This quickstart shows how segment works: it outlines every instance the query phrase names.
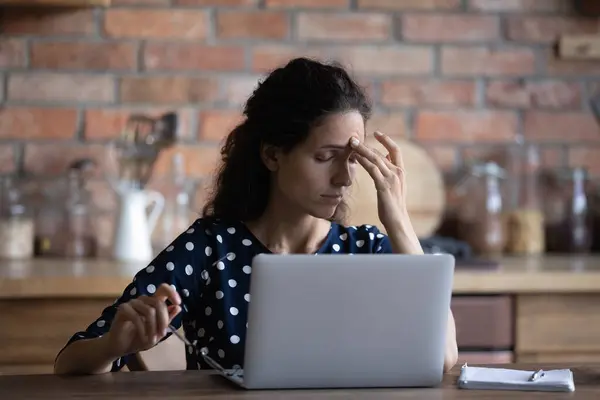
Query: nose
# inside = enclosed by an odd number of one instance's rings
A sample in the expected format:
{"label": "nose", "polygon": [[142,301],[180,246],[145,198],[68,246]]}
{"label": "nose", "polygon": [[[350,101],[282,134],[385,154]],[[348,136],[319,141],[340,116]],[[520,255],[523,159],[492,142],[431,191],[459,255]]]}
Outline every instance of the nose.
{"label": "nose", "polygon": [[335,172],[332,177],[332,184],[337,187],[349,187],[352,183],[353,171],[349,161],[345,159],[345,161],[339,163],[337,167]]}

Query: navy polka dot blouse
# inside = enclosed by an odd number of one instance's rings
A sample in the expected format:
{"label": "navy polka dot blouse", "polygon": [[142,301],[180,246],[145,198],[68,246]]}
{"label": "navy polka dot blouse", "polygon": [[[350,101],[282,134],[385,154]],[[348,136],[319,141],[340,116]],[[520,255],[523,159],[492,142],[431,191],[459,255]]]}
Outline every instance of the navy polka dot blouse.
{"label": "navy polka dot blouse", "polygon": [[[197,346],[186,348],[186,369],[210,368],[202,359],[200,351],[204,350],[225,368],[238,368],[243,366],[244,345],[248,304],[251,300],[249,290],[252,258],[259,253],[271,253],[247,228],[243,223],[228,222],[212,218],[202,218],[195,221],[188,230],[180,235],[145,268],[139,271],[114,304],[105,308],[97,319],[83,331],[75,333],[66,344],[79,340],[99,337],[108,332],[119,305],[141,295],[152,295],[162,283],[169,283],[177,290],[182,300],[182,311],[172,320],[172,325],[178,329],[182,326],[188,340]],[[333,222],[328,237],[316,254],[335,253],[392,253],[388,237],[380,232],[375,226],[367,225],[346,227]],[[130,354],[113,361],[112,371],[118,371],[125,365]]]}

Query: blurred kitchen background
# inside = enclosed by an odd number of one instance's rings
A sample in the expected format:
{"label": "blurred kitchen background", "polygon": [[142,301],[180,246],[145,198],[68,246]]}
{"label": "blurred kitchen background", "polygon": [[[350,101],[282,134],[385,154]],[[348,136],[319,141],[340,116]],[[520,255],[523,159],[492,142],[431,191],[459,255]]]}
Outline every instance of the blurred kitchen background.
{"label": "blurred kitchen background", "polygon": [[[262,76],[296,55],[342,61],[371,94],[376,111],[367,131],[379,129],[393,136],[402,147],[409,178],[408,200],[414,225],[428,252],[451,251],[463,265],[486,268],[503,263],[503,257],[600,252],[600,4],[590,0],[0,0],[0,225],[0,258],[5,260],[78,259],[148,260],[198,217],[218,160],[220,143],[241,118],[242,105]],[[466,303],[459,325],[477,315],[478,322],[490,317],[490,332],[474,327],[460,342],[476,350],[494,345],[505,352],[484,360],[512,360],[518,321],[531,346],[521,360],[548,360],[584,335],[572,340],[569,331],[546,348],[536,347],[543,328],[555,331],[571,325],[533,324],[533,315],[556,310],[548,304],[572,302],[561,317],[567,318],[597,302],[598,297],[532,298],[528,306],[514,306],[511,291],[519,280],[509,280],[487,289],[477,278],[462,291],[468,297],[488,289],[487,296]],[[350,223],[377,223],[374,193],[363,173],[353,192],[354,210]],[[0,287],[29,298],[45,291],[24,278],[23,284],[0,280]],[[72,326],[65,323],[44,356],[27,362],[48,367],[55,347],[63,345]],[[540,290],[537,279],[521,291],[580,293],[586,281],[555,289],[554,282]],[[567,357],[600,357],[600,342],[570,349]],[[600,337],[599,318],[591,322],[578,319],[581,328],[594,327],[585,337]],[[5,334],[4,343],[29,346],[16,335]],[[10,305],[13,324],[23,324],[14,304]],[[103,300],[123,289],[115,284],[101,296]],[[81,311],[79,321],[92,321],[96,314]],[[43,265],[28,264],[28,274],[43,271]],[[24,267],[12,263],[7,277]],[[486,339],[496,334],[502,338],[491,344]],[[555,269],[573,268],[568,260]]]}
{"label": "blurred kitchen background", "polygon": [[[568,222],[572,208],[593,214],[595,187],[600,171],[600,125],[593,112],[593,96],[600,92],[599,21],[594,1],[548,0],[106,0],[49,1],[57,6],[35,7],[31,0],[16,7],[4,6],[0,12],[0,169],[6,176],[3,214],[5,221],[29,214],[33,223],[0,224],[3,243],[0,255],[110,255],[119,206],[114,184],[135,176],[139,186],[164,194],[165,202],[152,235],[156,252],[201,211],[209,176],[216,166],[220,142],[241,118],[241,107],[261,76],[294,56],[306,55],[342,61],[368,89],[377,110],[368,130],[377,129],[419,145],[416,165],[433,161],[435,170],[420,182],[418,170],[411,170],[412,208],[420,236],[425,238],[438,234],[463,240],[482,252],[544,252],[544,212],[548,214],[546,242],[552,245],[556,229],[586,232],[579,247],[592,248],[591,217],[583,229]],[[56,241],[55,232],[69,233],[82,243],[69,250]],[[527,230],[530,249],[521,249],[510,226]],[[502,229],[492,214],[523,212]],[[589,38],[587,53],[576,52],[581,36]],[[495,177],[499,176],[502,200],[494,199]],[[158,129],[167,139],[145,138]],[[461,218],[470,233],[460,232],[456,219]],[[457,200],[466,195],[468,211],[454,207],[465,203]],[[438,175],[444,178],[443,195],[439,188]],[[6,206],[21,201],[25,209]],[[580,178],[586,195],[578,193]],[[31,250],[21,242],[36,242]],[[480,165],[491,160],[499,165]],[[518,176],[528,185],[518,185]]]}

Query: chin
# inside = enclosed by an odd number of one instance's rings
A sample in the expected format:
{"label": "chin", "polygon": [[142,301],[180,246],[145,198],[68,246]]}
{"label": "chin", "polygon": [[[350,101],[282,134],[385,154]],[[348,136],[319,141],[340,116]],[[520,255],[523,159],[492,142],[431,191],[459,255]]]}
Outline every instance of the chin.
{"label": "chin", "polygon": [[333,206],[327,205],[328,206],[313,207],[307,212],[312,216],[316,218],[324,219],[329,220],[334,216],[337,209],[337,206]]}

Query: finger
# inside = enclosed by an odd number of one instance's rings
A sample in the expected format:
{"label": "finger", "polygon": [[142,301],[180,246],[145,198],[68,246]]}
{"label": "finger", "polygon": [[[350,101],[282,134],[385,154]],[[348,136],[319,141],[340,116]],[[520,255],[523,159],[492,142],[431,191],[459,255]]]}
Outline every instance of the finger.
{"label": "finger", "polygon": [[162,283],[157,289],[153,296],[164,302],[168,299],[171,303],[177,305],[181,304],[181,299],[178,293],[174,287],[166,283]]}
{"label": "finger", "polygon": [[402,161],[400,153],[400,149],[398,145],[387,135],[379,131],[375,131],[374,135],[379,142],[384,146],[389,153],[390,157],[390,160],[395,166],[403,168]]}
{"label": "finger", "polygon": [[141,296],[137,299],[131,300],[130,303],[132,307],[140,316],[144,318],[145,326],[145,331],[147,339],[152,339],[156,334],[156,313],[155,309],[144,302],[144,300],[148,296]]}
{"label": "finger", "polygon": [[177,305],[171,305],[167,307],[169,319],[169,324],[181,311],[181,307]]}
{"label": "finger", "polygon": [[141,317],[138,312],[136,312],[129,302],[120,305],[119,307],[124,320],[129,321],[134,325],[140,337],[145,337],[146,335],[144,323]]}
{"label": "finger", "polygon": [[143,301],[149,306],[154,308],[155,312],[155,325],[157,334],[162,338],[166,335],[167,331],[167,327],[169,323],[169,317],[166,303],[154,297],[146,297]]}
{"label": "finger", "polygon": [[374,181],[376,188],[380,188],[382,183],[384,179],[383,175],[378,167],[373,163],[365,157],[357,153],[357,160],[362,167],[364,168]]}
{"label": "finger", "polygon": [[375,165],[379,168],[381,173],[385,176],[392,174],[390,170],[383,160],[385,159],[376,153],[371,149],[366,146],[362,143],[356,138],[352,138],[350,141],[351,146],[355,151],[358,154],[362,156]]}
{"label": "finger", "polygon": [[391,159],[389,154],[385,155],[384,156],[382,152],[375,148],[372,148],[372,152],[373,151],[381,157],[383,161],[386,165],[390,171],[394,171],[397,167],[391,162]]}

